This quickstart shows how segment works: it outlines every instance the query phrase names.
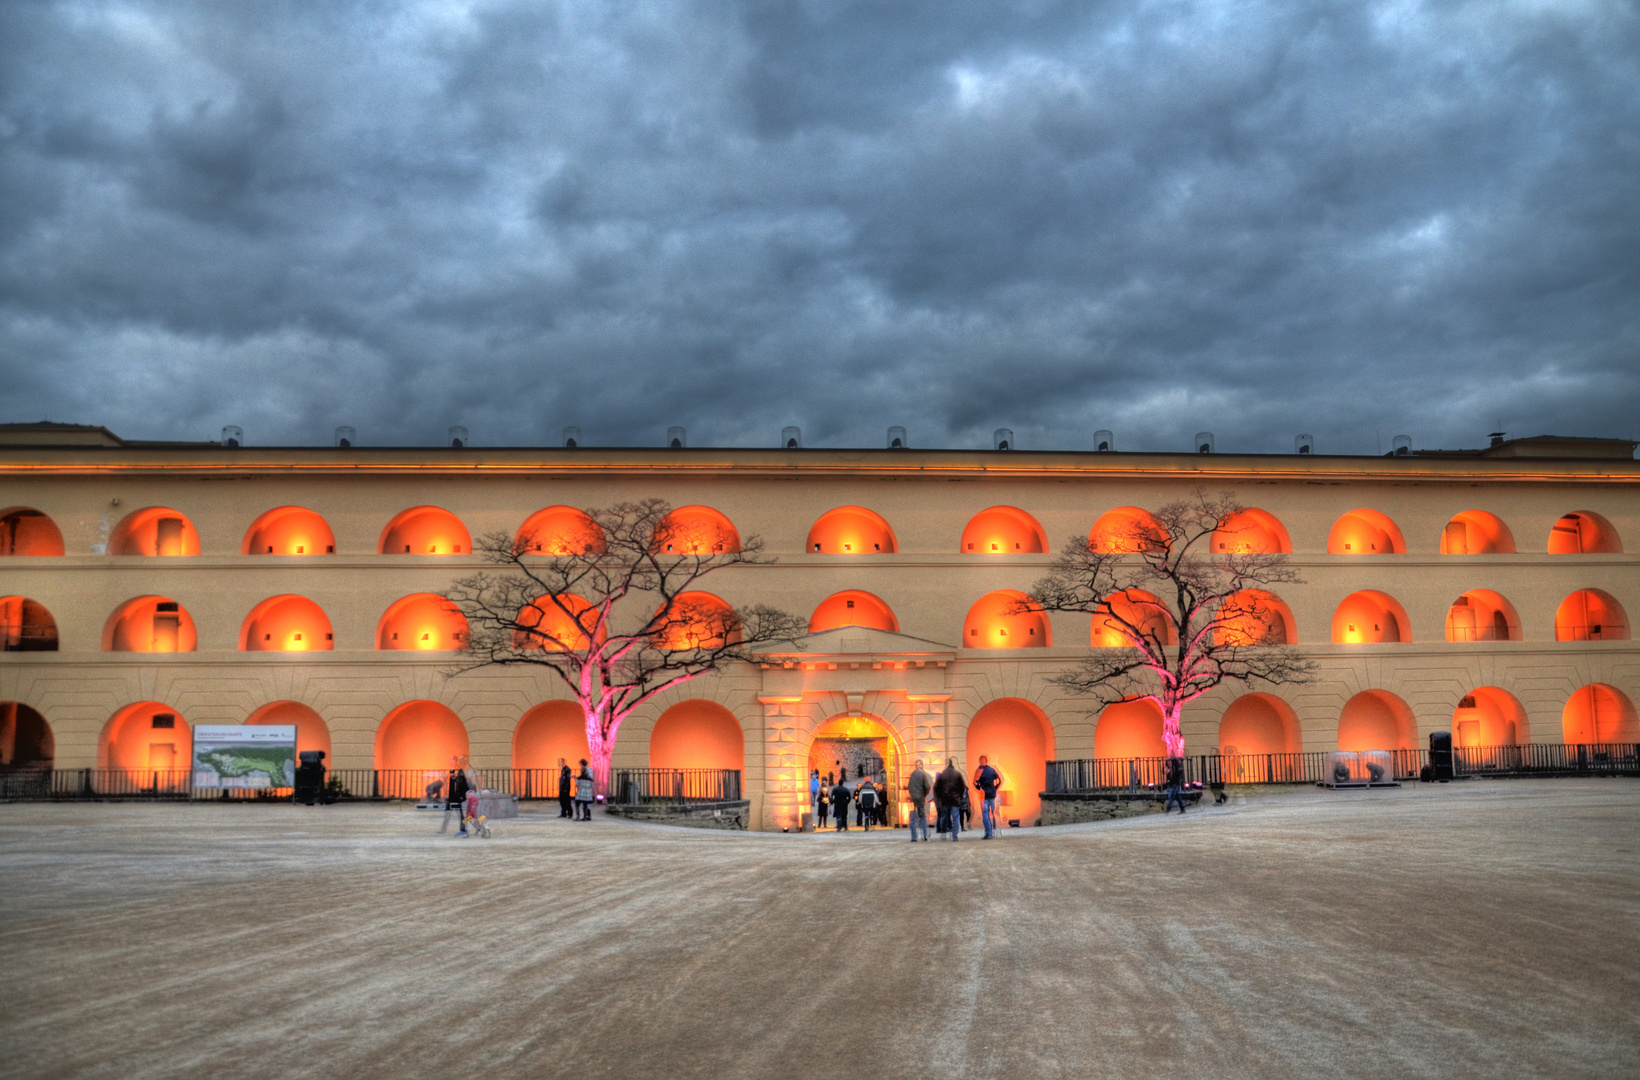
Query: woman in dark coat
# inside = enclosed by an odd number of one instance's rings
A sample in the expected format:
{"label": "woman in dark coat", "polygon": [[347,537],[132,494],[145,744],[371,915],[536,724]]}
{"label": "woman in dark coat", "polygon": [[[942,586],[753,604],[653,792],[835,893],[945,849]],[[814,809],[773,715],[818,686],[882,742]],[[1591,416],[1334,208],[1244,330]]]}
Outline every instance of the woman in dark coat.
{"label": "woman in dark coat", "polygon": [[575,786],[571,771],[566,761],[561,758],[561,767],[559,777],[557,794],[560,805],[560,818],[569,818],[573,817],[572,802]]}

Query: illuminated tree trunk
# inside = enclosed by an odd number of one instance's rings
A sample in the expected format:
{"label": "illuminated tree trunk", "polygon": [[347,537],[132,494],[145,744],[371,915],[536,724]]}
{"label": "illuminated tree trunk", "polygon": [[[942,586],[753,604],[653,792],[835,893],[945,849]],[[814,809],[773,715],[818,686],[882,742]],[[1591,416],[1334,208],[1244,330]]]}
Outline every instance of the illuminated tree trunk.
{"label": "illuminated tree trunk", "polygon": [[1183,758],[1185,751],[1185,744],[1180,725],[1180,716],[1182,712],[1183,703],[1175,701],[1170,705],[1158,699],[1158,704],[1162,706],[1163,714],[1163,737],[1168,757]]}

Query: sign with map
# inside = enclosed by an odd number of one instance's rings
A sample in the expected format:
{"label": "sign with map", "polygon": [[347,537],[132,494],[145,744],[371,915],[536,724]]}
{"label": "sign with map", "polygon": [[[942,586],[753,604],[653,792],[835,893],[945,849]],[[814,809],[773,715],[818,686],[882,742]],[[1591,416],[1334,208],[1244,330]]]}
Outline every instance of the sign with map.
{"label": "sign with map", "polygon": [[293,787],[296,761],[296,727],[292,725],[197,725],[193,731],[193,787],[204,789],[260,789]]}

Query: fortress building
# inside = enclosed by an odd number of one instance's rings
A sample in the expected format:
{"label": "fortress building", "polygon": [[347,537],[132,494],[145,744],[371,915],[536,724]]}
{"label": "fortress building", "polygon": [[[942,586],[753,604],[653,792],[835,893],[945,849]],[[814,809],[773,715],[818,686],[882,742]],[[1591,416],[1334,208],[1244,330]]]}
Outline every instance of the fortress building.
{"label": "fortress building", "polygon": [[614,767],[739,770],[754,828],[791,826],[805,803],[808,767],[845,760],[877,769],[989,754],[1006,775],[1005,816],[1034,820],[1048,760],[1161,755],[1160,714],[1145,702],[1099,709],[1048,681],[1103,642],[1087,617],[1006,614],[1008,603],[1044,574],[1054,552],[1199,490],[1233,493],[1249,509],[1249,544],[1288,554],[1304,580],[1277,598],[1288,641],[1318,663],[1315,681],[1284,687],[1225,685],[1184,712],[1187,752],[1251,754],[1418,746],[1439,728],[1466,746],[1639,742],[1640,654],[1628,624],[1639,598],[1640,473],[1629,441],[1543,437],[1500,441],[1477,452],[1398,452],[1384,457],[918,450],[869,450],[741,449],[662,448],[263,448],[223,443],[126,442],[102,428],[28,423],[0,429],[0,768],[154,770],[186,766],[193,724],[290,723],[341,772],[441,769],[460,752],[481,769],[550,769],[586,754],[581,716],[550,672],[513,667],[453,674],[465,627],[433,595],[486,564],[472,554],[474,536],[517,532],[542,511],[660,497],[734,538],[760,535],[774,564],[728,568],[707,582],[730,605],[761,603],[813,617],[800,647],[694,681],[631,718],[620,730]]}

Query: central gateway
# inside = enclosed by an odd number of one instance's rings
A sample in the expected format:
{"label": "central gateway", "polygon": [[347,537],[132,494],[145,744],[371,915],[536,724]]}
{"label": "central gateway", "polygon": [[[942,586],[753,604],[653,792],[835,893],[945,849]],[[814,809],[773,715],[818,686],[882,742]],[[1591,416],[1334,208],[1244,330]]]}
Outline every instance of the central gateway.
{"label": "central gateway", "polygon": [[894,731],[875,716],[845,716],[833,717],[817,731],[810,747],[808,760],[809,770],[818,770],[823,783],[829,779],[833,781],[846,769],[850,789],[856,788],[861,777],[870,777],[887,803],[889,824],[897,826],[904,823],[902,803],[904,786],[903,757]]}

